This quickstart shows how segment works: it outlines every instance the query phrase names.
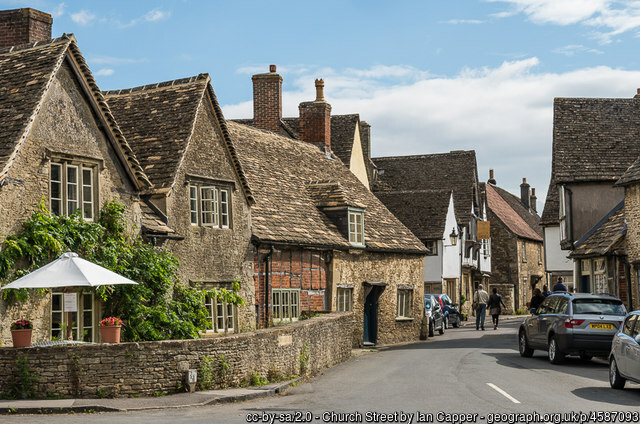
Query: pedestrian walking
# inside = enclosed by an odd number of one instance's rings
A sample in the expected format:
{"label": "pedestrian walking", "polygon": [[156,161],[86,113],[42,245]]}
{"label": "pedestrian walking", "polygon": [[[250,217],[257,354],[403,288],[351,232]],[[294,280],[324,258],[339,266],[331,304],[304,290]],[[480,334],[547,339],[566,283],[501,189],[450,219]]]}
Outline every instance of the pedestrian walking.
{"label": "pedestrian walking", "polygon": [[548,286],[546,285],[543,286],[542,294],[545,298],[548,297],[551,293],[552,292],[548,290]]}
{"label": "pedestrian walking", "polygon": [[473,301],[474,305],[476,305],[476,330],[480,329],[483,331],[485,330],[484,325],[485,318],[487,305],[489,298],[488,293],[483,289],[483,285],[479,283],[478,288],[474,294]]}
{"label": "pedestrian walking", "polygon": [[563,282],[563,281],[562,277],[558,277],[557,282],[553,287],[553,292],[559,292],[561,291],[566,292],[568,291],[567,287]]}
{"label": "pedestrian walking", "polygon": [[494,326],[494,330],[497,330],[499,321],[499,316],[501,313],[501,307],[507,308],[503,302],[500,293],[499,295],[496,287],[492,288],[492,293],[489,297],[488,304],[489,310],[492,317],[493,324]]}
{"label": "pedestrian walking", "polygon": [[535,313],[540,305],[541,305],[545,298],[539,288],[535,288],[533,292],[533,295],[530,302],[527,303],[530,313]]}

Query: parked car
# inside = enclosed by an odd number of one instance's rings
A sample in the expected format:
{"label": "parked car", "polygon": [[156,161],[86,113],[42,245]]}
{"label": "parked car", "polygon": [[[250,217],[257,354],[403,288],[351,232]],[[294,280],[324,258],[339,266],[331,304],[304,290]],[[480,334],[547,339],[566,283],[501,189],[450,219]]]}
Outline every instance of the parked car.
{"label": "parked car", "polygon": [[458,305],[452,301],[450,297],[446,294],[435,294],[436,298],[440,301],[441,307],[443,308],[445,323],[445,328],[449,328],[451,324],[455,328],[459,327],[461,323],[461,315],[457,307]]}
{"label": "parked car", "polygon": [[612,338],[620,328],[626,314],[626,310],[619,298],[613,296],[563,292],[553,294],[546,298],[537,310],[520,325],[518,336],[519,352],[522,357],[531,357],[536,349],[546,349],[550,363],[556,364],[561,363],[567,355],[578,355],[583,359],[588,360],[595,356],[607,356],[611,350]]}
{"label": "parked car", "polygon": [[441,335],[445,333],[444,316],[443,310],[438,299],[433,295],[428,294],[424,296],[425,306],[425,314],[429,319],[429,326],[428,333],[429,337],[433,337],[436,329]]}
{"label": "parked car", "polygon": [[640,311],[633,311],[625,319],[621,329],[614,336],[609,359],[609,381],[612,388],[617,389],[623,389],[627,380],[640,383]]}

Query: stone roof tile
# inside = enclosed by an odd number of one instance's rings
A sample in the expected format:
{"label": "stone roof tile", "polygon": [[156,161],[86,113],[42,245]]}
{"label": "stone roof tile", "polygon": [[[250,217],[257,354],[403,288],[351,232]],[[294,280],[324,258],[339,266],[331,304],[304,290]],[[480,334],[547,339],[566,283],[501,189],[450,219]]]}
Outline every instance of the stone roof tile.
{"label": "stone roof tile", "polygon": [[506,227],[514,234],[519,237],[541,242],[543,241],[540,225],[536,225],[535,229],[526,221],[530,220],[534,222],[540,219],[531,218],[524,216],[525,214],[532,215],[520,203],[519,199],[504,190],[487,183],[486,188],[487,206]]}
{"label": "stone roof tile", "polygon": [[621,202],[605,217],[589,231],[583,241],[578,241],[576,247],[569,256],[575,258],[597,256],[603,256],[618,247],[619,243],[626,233],[626,227],[624,213],[624,202]]}

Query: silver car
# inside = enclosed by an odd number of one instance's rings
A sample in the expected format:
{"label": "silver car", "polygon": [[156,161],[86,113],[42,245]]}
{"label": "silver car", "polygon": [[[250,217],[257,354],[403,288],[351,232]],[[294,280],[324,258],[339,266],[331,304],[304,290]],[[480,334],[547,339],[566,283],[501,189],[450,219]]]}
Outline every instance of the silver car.
{"label": "silver car", "polygon": [[611,349],[611,343],[616,332],[620,329],[626,313],[626,309],[618,297],[607,295],[598,295],[562,292],[553,294],[546,298],[537,310],[521,324],[518,335],[519,352],[522,357],[531,357],[535,349],[546,350],[551,363],[556,364],[563,362],[566,355],[578,355],[583,359],[588,360],[595,356],[607,356]]}
{"label": "silver car", "polygon": [[615,389],[623,389],[627,380],[640,383],[640,311],[633,311],[625,319],[621,330],[617,332],[614,337],[609,358],[609,379],[611,387]]}

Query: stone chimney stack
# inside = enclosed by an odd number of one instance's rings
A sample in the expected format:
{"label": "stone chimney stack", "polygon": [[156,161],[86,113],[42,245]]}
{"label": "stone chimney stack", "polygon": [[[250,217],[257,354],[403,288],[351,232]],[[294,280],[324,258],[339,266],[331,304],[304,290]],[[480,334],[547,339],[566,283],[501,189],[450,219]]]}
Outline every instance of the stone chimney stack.
{"label": "stone chimney stack", "polygon": [[494,176],[494,170],[492,169],[489,170],[489,175],[488,184],[494,185],[495,186],[497,184],[495,179]]}
{"label": "stone chimney stack", "polygon": [[531,195],[530,199],[531,205],[530,204],[531,211],[532,209],[534,213],[537,213],[537,198],[535,194],[535,188],[532,188],[531,191]]}
{"label": "stone chimney stack", "polygon": [[21,9],[17,9],[0,11],[0,48],[4,48],[24,44],[34,43],[40,41],[49,41],[51,38],[51,33],[52,19],[51,15],[31,8],[25,8]]}
{"label": "stone chimney stack", "polygon": [[280,128],[280,123],[282,116],[282,77],[276,73],[276,65],[270,65],[269,73],[252,75],[253,87],[253,97],[254,125],[256,128],[274,132],[278,132]]}
{"label": "stone chimney stack", "polygon": [[309,102],[303,102],[299,104],[300,122],[300,136],[303,141],[316,145],[321,148],[326,152],[331,152],[331,106],[325,101],[323,91],[325,82],[321,79],[315,79],[316,93],[316,97],[315,101]]}
{"label": "stone chimney stack", "polygon": [[530,185],[527,183],[526,178],[523,178],[523,182],[520,186],[521,190],[521,201],[525,208],[530,209]]}

